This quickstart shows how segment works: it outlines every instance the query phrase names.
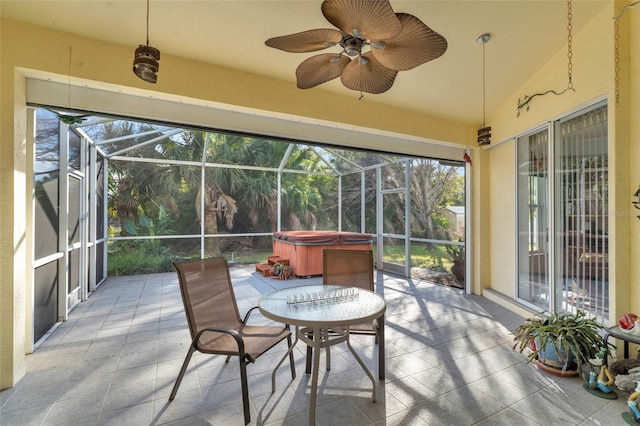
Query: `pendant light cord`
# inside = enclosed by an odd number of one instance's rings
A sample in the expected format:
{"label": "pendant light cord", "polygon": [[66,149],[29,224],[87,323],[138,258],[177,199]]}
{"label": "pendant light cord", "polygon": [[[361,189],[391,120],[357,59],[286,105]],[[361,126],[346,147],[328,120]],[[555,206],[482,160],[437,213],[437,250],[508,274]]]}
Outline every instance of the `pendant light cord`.
{"label": "pendant light cord", "polygon": [[486,42],[484,42],[483,44],[482,42],[483,55],[482,53],[483,59],[483,79],[482,83],[483,89],[483,127],[486,127],[486,69],[485,50],[485,46]]}
{"label": "pendant light cord", "polygon": [[147,0],[147,4],[146,23],[146,43],[148,47],[149,45],[149,1],[151,0]]}

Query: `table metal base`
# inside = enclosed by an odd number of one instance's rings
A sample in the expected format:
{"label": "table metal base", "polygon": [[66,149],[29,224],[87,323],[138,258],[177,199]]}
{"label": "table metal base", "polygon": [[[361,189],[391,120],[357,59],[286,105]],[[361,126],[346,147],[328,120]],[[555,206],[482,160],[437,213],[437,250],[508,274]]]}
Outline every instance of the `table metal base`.
{"label": "table metal base", "polygon": [[358,355],[350,343],[348,327],[341,330],[331,329],[330,333],[328,329],[312,327],[305,327],[301,328],[295,325],[296,331],[295,336],[295,340],[274,369],[272,375],[272,393],[275,393],[275,375],[277,370],[291,352],[299,340],[313,348],[313,367],[311,373],[312,381],[309,414],[309,425],[315,425],[315,412],[317,396],[317,387],[319,371],[320,351],[322,348],[326,348],[326,369],[330,371],[330,346],[344,342],[346,342],[349,349],[358,363],[369,378],[372,384],[372,400],[376,403],[376,386],[375,379],[362,360]]}

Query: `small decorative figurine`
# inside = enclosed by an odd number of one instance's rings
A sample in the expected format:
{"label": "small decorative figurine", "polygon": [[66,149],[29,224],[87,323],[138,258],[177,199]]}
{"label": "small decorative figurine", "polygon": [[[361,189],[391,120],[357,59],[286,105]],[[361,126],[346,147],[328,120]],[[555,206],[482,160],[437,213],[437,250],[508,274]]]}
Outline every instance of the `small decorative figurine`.
{"label": "small decorative figurine", "polygon": [[593,359],[589,359],[589,362],[598,369],[598,372],[592,371],[590,372],[588,382],[584,386],[586,390],[595,395],[603,398],[612,399],[617,398],[617,394],[613,390],[612,386],[614,385],[615,379],[614,377],[608,368],[605,361],[607,354],[607,348],[602,347],[597,357]]}
{"label": "small decorative figurine", "polygon": [[[640,424],[640,411],[638,408],[638,404],[640,396],[640,381],[639,379],[634,392],[629,395],[627,402],[629,412],[622,413],[622,418],[629,424]],[[640,379],[637,375],[636,378]]]}

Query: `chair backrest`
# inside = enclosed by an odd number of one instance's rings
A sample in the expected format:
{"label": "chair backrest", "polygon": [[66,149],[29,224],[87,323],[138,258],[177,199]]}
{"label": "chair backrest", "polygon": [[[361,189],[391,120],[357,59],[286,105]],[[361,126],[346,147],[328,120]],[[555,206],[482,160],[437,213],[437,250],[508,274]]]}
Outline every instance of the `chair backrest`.
{"label": "chair backrest", "polygon": [[236,300],[231,281],[227,261],[221,256],[207,259],[177,262],[172,263],[178,274],[181,293],[192,339],[202,328],[212,327],[237,328],[242,324],[239,313]]}
{"label": "chair backrest", "polygon": [[323,284],[340,285],[352,286],[374,291],[373,264],[373,254],[372,250],[355,250],[333,249],[325,249],[323,252]]}

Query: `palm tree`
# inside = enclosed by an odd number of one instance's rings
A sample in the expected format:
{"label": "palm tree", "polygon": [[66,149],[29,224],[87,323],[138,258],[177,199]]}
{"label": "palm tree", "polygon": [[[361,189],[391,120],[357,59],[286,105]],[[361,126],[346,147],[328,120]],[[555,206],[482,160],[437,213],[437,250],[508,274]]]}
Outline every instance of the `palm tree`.
{"label": "palm tree", "polygon": [[[186,130],[177,137],[169,137],[155,144],[139,146],[128,151],[127,155],[168,161],[162,163],[110,161],[110,208],[120,222],[121,236],[134,233],[142,215],[154,217],[162,208],[174,218],[178,218],[185,207],[177,202],[181,194],[193,194],[192,200],[196,217],[207,235],[219,234],[222,230],[248,232],[277,230],[277,171],[261,170],[261,167],[277,170],[287,152],[288,143],[220,133]],[[287,158],[287,168],[306,171],[310,173],[282,174],[282,213],[289,227],[316,226],[316,211],[321,210],[322,200],[320,187],[326,184],[322,180],[310,175],[319,160],[307,149],[294,148]],[[103,139],[111,139],[126,135],[134,135],[148,129],[140,125],[122,124],[104,127]],[[125,142],[110,144],[110,153],[153,138],[162,139],[162,132],[145,135],[143,140],[135,136]],[[205,250],[208,254],[219,253],[219,239],[207,238]],[[176,163],[175,159],[189,164]],[[204,186],[202,177],[204,169]]]}

